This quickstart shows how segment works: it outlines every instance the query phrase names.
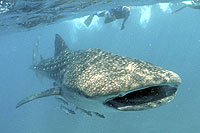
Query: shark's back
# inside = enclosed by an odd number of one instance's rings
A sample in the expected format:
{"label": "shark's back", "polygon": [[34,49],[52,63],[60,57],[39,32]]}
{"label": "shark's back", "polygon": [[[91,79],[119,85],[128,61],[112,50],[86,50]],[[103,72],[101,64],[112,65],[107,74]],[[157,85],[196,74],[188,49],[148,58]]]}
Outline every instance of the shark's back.
{"label": "shark's back", "polygon": [[[108,95],[113,94],[113,95],[122,91],[128,91],[134,88],[140,88],[149,84],[153,85],[152,82],[156,82],[156,78],[159,79],[163,77],[162,73],[163,74],[170,74],[165,70],[161,68],[146,62],[142,61],[138,59],[124,57],[108,52],[98,49],[90,49],[86,50],[76,51],[71,55],[68,65],[66,65],[66,72],[63,78],[63,83],[67,88],[71,88],[76,89],[85,95],[89,97],[104,96]],[[163,79],[158,81],[163,83],[167,81],[167,79]]]}

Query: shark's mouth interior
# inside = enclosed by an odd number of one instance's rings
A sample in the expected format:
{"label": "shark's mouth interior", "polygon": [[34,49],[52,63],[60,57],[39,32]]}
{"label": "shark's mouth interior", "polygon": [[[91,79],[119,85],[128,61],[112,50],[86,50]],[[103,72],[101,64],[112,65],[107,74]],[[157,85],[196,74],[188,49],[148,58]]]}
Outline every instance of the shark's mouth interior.
{"label": "shark's mouth interior", "polygon": [[172,100],[174,97],[176,93],[178,85],[162,85],[160,86],[154,86],[142,89],[135,91],[129,92],[126,94],[122,96],[115,96],[117,97],[107,99],[104,103],[104,105],[114,108],[118,110],[125,111],[142,110],[150,108],[152,108],[160,106]]}

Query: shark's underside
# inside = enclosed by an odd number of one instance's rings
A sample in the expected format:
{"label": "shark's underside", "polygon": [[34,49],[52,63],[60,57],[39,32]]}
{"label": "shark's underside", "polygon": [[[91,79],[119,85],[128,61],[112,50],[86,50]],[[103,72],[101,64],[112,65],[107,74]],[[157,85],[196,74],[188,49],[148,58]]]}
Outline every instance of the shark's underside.
{"label": "shark's underside", "polygon": [[26,103],[38,98],[54,95],[60,95],[63,102],[69,102],[75,105],[79,109],[90,115],[92,111],[98,116],[105,117],[99,113],[118,110],[121,111],[129,111],[142,110],[157,107],[169,102],[175,97],[178,86],[181,82],[181,80],[179,76],[173,72],[151,64],[147,62],[137,59],[124,57],[98,49],[91,49],[75,51],[69,50],[64,41],[58,34],[56,34],[55,45],[55,56],[49,59],[43,59],[38,63],[34,64],[31,68],[35,71],[45,75],[55,81],[54,87],[38,94],[33,95],[19,102],[16,107],[18,107]]}

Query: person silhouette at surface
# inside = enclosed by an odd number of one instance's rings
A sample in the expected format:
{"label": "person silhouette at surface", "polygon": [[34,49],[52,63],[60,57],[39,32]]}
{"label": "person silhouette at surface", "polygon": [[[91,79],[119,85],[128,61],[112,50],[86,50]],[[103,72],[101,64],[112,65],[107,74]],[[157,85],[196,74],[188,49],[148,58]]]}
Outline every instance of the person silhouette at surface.
{"label": "person silhouette at surface", "polygon": [[111,10],[99,12],[89,16],[85,21],[86,22],[84,22],[86,26],[89,26],[91,23],[93,19],[93,18],[95,15],[99,17],[105,17],[104,23],[107,24],[114,21],[118,19],[123,19],[122,25],[121,28],[122,31],[125,27],[125,23],[130,15],[130,9],[132,9],[128,6],[120,6],[120,7],[109,9]]}

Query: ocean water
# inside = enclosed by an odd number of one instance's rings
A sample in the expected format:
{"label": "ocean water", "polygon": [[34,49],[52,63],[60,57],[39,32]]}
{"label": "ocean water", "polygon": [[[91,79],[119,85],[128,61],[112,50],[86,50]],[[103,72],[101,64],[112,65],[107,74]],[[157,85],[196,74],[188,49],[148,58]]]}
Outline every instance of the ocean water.
{"label": "ocean water", "polygon": [[[200,15],[199,10],[188,8],[174,14],[170,13],[173,7],[157,5],[152,6],[138,7],[133,7],[131,11],[131,15],[128,20],[123,31],[120,30],[121,24],[121,19],[107,25],[103,24],[103,19],[95,18],[91,26],[87,28],[82,24],[84,18],[69,21],[69,20],[54,24],[20,32],[12,32],[0,35],[0,103],[1,107],[0,112],[0,133],[93,133],[184,133],[200,133],[200,103],[199,91],[200,73],[200,29],[199,25],[200,21]],[[45,78],[41,81],[37,79],[33,71],[29,69],[32,63],[32,56],[33,46],[40,37],[39,51],[44,58],[52,57],[54,53],[54,39],[56,32],[63,37],[70,49],[75,50],[91,48],[98,48],[128,57],[138,58],[144,60],[173,71],[179,74],[183,82],[178,89],[177,95],[173,101],[165,105],[158,108],[134,112],[125,112],[107,113],[105,119],[101,119],[97,117],[90,117],[82,113],[78,113],[75,115],[66,115],[59,109],[60,103],[53,97],[48,97],[40,100],[36,100],[17,109],[15,107],[18,101],[30,95],[52,87],[52,81]]]}

